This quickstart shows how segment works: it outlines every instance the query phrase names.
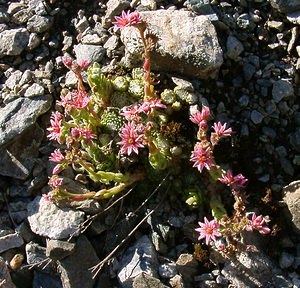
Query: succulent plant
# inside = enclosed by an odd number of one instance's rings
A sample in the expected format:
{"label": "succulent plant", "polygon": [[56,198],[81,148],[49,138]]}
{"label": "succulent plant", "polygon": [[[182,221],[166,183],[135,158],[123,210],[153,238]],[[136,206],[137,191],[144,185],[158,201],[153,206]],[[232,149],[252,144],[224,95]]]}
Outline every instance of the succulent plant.
{"label": "succulent plant", "polygon": [[101,125],[103,129],[104,132],[109,133],[115,132],[120,130],[124,123],[124,121],[123,117],[119,115],[118,110],[114,109],[108,109],[102,114],[101,119]]}
{"label": "succulent plant", "polygon": [[101,72],[101,68],[99,64],[98,63],[94,63],[93,65],[88,68],[87,75],[88,75],[87,79],[90,86],[95,96],[99,98],[99,99],[96,98],[96,102],[98,102],[97,100],[102,100],[103,102],[107,102],[108,98],[112,92],[113,91],[112,86],[112,84],[110,80],[106,78],[106,76]]}
{"label": "succulent plant", "polygon": [[134,103],[134,101],[130,95],[127,91],[114,91],[110,97],[110,104],[112,107],[123,108],[124,106],[128,106]]}
{"label": "succulent plant", "polygon": [[129,84],[128,91],[132,97],[134,97],[136,99],[142,99],[144,95],[144,83],[142,79],[134,79],[129,82]]}
{"label": "succulent plant", "polygon": [[144,75],[144,69],[142,68],[134,68],[132,71],[132,78],[135,79],[143,79]]}
{"label": "succulent plant", "polygon": [[160,94],[162,102],[168,105],[172,105],[176,100],[176,95],[174,91],[170,89],[166,89]]}
{"label": "succulent plant", "polygon": [[128,79],[128,78],[124,76],[117,76],[112,82],[114,90],[119,91],[127,91],[128,89],[128,84],[129,86]]}

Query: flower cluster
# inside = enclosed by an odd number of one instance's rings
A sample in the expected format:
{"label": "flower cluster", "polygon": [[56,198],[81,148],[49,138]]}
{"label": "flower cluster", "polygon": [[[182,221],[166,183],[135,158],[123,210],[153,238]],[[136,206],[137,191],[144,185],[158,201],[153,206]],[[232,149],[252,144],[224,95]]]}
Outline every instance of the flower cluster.
{"label": "flower cluster", "polygon": [[[198,110],[190,116],[190,120],[194,123],[198,125],[197,141],[191,154],[190,159],[193,163],[193,167],[197,168],[201,174],[204,168],[208,171],[213,180],[221,182],[229,187],[235,200],[234,208],[234,212],[232,216],[228,217],[218,195],[215,194],[215,191],[211,191],[211,198],[210,205],[214,218],[210,221],[204,216],[204,222],[198,222],[200,228],[194,229],[200,234],[197,240],[205,239],[206,245],[210,245],[222,253],[226,257],[232,256],[243,246],[240,242],[242,231],[252,231],[256,230],[263,234],[268,234],[271,230],[267,226],[264,218],[260,215],[252,214],[252,219],[248,219],[245,206],[246,200],[245,188],[248,181],[241,173],[234,175],[231,169],[225,170],[216,163],[213,152],[216,145],[218,145],[221,139],[232,136],[232,129],[225,123],[217,122],[212,125],[210,137],[208,131],[208,122],[211,117],[211,113],[208,107],[204,106],[201,111]],[[247,246],[243,248],[249,252],[250,247]]]}
{"label": "flower cluster", "polygon": [[[160,93],[156,91],[155,75],[151,71],[150,53],[157,43],[157,38],[147,29],[147,24],[138,12],[123,11],[121,15],[116,17],[113,23],[117,28],[124,29],[131,26],[137,29],[144,47],[143,55],[144,61],[142,68],[137,68],[124,75],[105,75],[98,63],[89,63],[85,60],[77,61],[68,56],[62,56],[62,63],[75,74],[78,82],[75,90],[63,92],[56,104],[58,111],[52,112],[47,136],[49,140],[57,141],[59,146],[51,153],[49,160],[55,164],[49,181],[50,193],[44,196],[48,201],[65,199],[79,201],[87,199],[107,199],[121,192],[132,184],[154,175],[152,179],[168,168],[178,176],[182,167],[192,167],[209,178],[214,185],[218,183],[226,189],[230,189],[235,200],[232,216],[228,216],[217,191],[210,189],[204,194],[198,186],[189,191],[189,198],[186,202],[194,206],[199,202],[209,203],[213,218],[210,222],[206,216],[203,222],[198,222],[199,226],[196,230],[199,234],[198,239],[227,255],[237,251],[236,247],[242,231],[257,231],[262,234],[267,234],[271,231],[262,215],[246,214],[246,195],[245,190],[248,180],[241,174],[235,174],[229,169],[224,169],[215,162],[214,149],[223,139],[231,136],[232,130],[227,123],[216,122],[211,125],[212,113],[208,106],[199,107],[186,120],[189,103],[187,99],[191,99],[190,91],[186,91],[182,88],[166,89]],[[68,168],[73,169],[75,180],[86,179],[85,183],[93,182],[93,191],[82,193],[71,193],[63,172]],[[189,133],[196,127],[196,144],[191,140]],[[85,69],[87,74],[87,83],[83,81],[82,73]]]}

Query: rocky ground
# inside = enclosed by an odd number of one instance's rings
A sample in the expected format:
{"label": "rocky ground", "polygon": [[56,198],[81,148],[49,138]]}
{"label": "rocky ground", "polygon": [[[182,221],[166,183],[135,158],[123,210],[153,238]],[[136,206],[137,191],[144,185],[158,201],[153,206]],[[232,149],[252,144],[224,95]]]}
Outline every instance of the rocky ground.
{"label": "rocky ground", "polygon": [[[233,1],[205,0],[108,0],[49,1],[35,0],[12,1],[0,0],[0,194],[0,287],[11,287],[215,287],[300,287],[299,200],[300,134],[299,89],[300,45],[298,37],[300,20],[300,4],[298,0],[239,0]],[[197,95],[209,104],[217,120],[229,122],[234,131],[232,141],[223,143],[218,152],[220,160],[233,164],[234,169],[248,178],[249,208],[270,216],[272,232],[269,236],[252,235],[244,240],[255,244],[259,250],[254,253],[243,253],[236,260],[226,261],[210,254],[210,260],[203,254],[200,262],[193,257],[195,238],[193,232],[196,222],[205,216],[204,212],[191,210],[174,191],[169,191],[166,185],[156,183],[147,194],[156,193],[146,204],[129,194],[107,211],[100,202],[88,201],[76,206],[58,207],[40,196],[49,190],[47,184],[53,165],[47,160],[55,145],[47,140],[45,131],[49,124],[49,116],[62,89],[74,87],[77,78],[62,65],[61,55],[68,54],[78,59],[100,62],[104,71],[111,72],[132,65],[139,60],[135,54],[138,48],[132,38],[112,27],[111,22],[115,16],[128,9],[143,11],[159,34],[161,30],[154,17],[155,13],[167,15],[177,30],[183,29],[180,40],[165,36],[166,32],[161,33],[162,52],[172,58],[160,58],[154,65],[163,79],[172,79],[176,82],[192,84]],[[109,258],[98,275],[93,279],[90,269],[108,256],[120,243],[120,248]],[[205,18],[192,18],[203,14]],[[198,49],[183,49],[194,46]]]}

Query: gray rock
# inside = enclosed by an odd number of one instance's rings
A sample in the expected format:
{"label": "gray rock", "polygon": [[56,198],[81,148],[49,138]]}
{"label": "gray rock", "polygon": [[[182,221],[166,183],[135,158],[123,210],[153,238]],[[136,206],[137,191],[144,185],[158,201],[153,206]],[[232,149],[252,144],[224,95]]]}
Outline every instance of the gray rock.
{"label": "gray rock", "polygon": [[290,143],[294,149],[298,152],[300,152],[300,129],[298,128],[296,128],[296,131],[292,133],[289,134],[288,137]]}
{"label": "gray rock", "polygon": [[243,67],[244,77],[247,82],[251,80],[256,71],[256,69],[254,65],[248,63],[244,63]]}
{"label": "gray rock", "polygon": [[142,272],[136,277],[135,278],[132,285],[133,288],[143,288],[147,287],[156,288],[168,288],[169,286],[164,285],[160,280],[147,274],[147,273]]}
{"label": "gray rock", "polygon": [[40,15],[48,15],[50,7],[46,3],[41,0],[29,0],[28,5],[28,9],[32,11],[34,11],[35,14]]}
{"label": "gray rock", "polygon": [[283,251],[280,256],[279,260],[279,264],[280,268],[285,269],[291,267],[295,259],[294,255],[291,254]]}
{"label": "gray rock", "polygon": [[30,199],[24,199],[17,201],[14,199],[10,201],[8,205],[10,213],[10,216],[14,222],[19,224],[27,218],[27,206],[30,201]]}
{"label": "gray rock", "polygon": [[26,241],[24,242],[29,242],[33,240],[36,236],[30,229],[27,223],[27,222],[23,221],[20,225],[15,228],[16,232]]}
{"label": "gray rock", "polygon": [[1,108],[0,121],[0,146],[7,143],[23,133],[25,130],[34,124],[39,116],[47,112],[51,107],[52,101],[52,97],[48,95],[44,96],[40,96],[33,99],[25,98],[19,98],[7,104],[5,107]]}
{"label": "gray rock", "polygon": [[28,49],[30,51],[34,50],[36,48],[41,44],[41,38],[35,33],[30,33],[28,44],[27,50]]}
{"label": "gray rock", "polygon": [[56,240],[48,239],[47,241],[46,252],[46,256],[56,260],[61,260],[66,257],[70,255],[74,252],[75,248],[75,243],[71,243],[66,241]]}
{"label": "gray rock", "polygon": [[209,0],[187,0],[187,4],[186,4],[189,9],[193,11],[202,15],[215,14],[214,11],[211,6]]}
{"label": "gray rock", "polygon": [[37,267],[39,270],[49,272],[49,273],[54,272],[53,266],[48,264],[52,261],[48,258],[46,256],[46,248],[41,246],[35,242],[31,241],[32,242],[27,243],[25,247],[26,257],[27,262],[29,265],[33,265]]}
{"label": "gray rock", "polygon": [[20,55],[27,46],[29,39],[29,32],[24,28],[17,28],[19,29],[15,29],[5,30],[0,33],[0,58],[4,57],[5,56],[15,56]]}
{"label": "gray rock", "polygon": [[112,36],[108,38],[108,39],[105,43],[103,47],[106,49],[107,53],[108,56],[113,54],[111,53],[115,50],[116,50],[117,47],[119,42],[119,38],[115,35],[112,35]]}
{"label": "gray rock", "polygon": [[183,280],[181,275],[175,275],[174,277],[170,279],[169,284],[170,282],[171,287],[182,288],[187,287],[184,284]]}
{"label": "gray rock", "polygon": [[28,97],[43,96],[45,91],[44,87],[39,84],[35,83],[34,83],[26,89],[24,96],[27,97]]}
{"label": "gray rock", "polygon": [[[149,30],[159,38],[155,48],[151,53],[151,64],[154,70],[175,72],[189,76],[203,78],[215,77],[223,61],[222,52],[216,34],[215,28],[206,16],[195,16],[192,12],[184,11],[156,10],[158,11],[141,12],[141,14],[148,24]],[[125,46],[125,65],[131,67],[141,64],[141,55],[143,51],[143,47],[137,30],[133,27],[127,27],[121,31],[121,39]]]}
{"label": "gray rock", "polygon": [[249,103],[249,97],[246,95],[244,95],[239,98],[239,103],[241,107],[247,107]]}
{"label": "gray rock", "polygon": [[81,39],[81,43],[86,44],[97,45],[102,44],[103,39],[97,34],[93,33],[94,34],[88,34],[82,37]]}
{"label": "gray rock", "polygon": [[130,285],[136,276],[143,272],[151,276],[156,277],[157,273],[158,262],[156,252],[153,245],[148,237],[149,236],[144,235],[136,241],[136,243],[132,246],[123,254],[121,259],[119,265],[118,279],[121,285]]}
{"label": "gray rock", "polygon": [[28,220],[32,231],[37,234],[43,236],[53,239],[63,239],[68,237],[72,235],[76,236],[79,235],[78,227],[84,220],[84,213],[80,211],[74,211],[68,208],[64,208],[62,209],[50,201],[45,200],[43,197],[37,196],[28,206]]}
{"label": "gray rock", "polygon": [[29,32],[36,33],[43,33],[49,30],[53,24],[53,18],[48,16],[33,15],[28,21],[27,24],[27,29]]}
{"label": "gray rock", "polygon": [[83,44],[79,44],[74,46],[74,50],[76,57],[76,58],[78,61],[82,60],[86,60],[90,63],[96,62],[100,62],[105,54],[105,50],[102,46],[98,45],[91,45]]}
{"label": "gray rock", "polygon": [[264,115],[258,111],[257,110],[253,110],[251,113],[251,121],[255,124],[259,124],[263,121],[264,117]]}
{"label": "gray rock", "polygon": [[15,284],[12,282],[10,274],[7,266],[4,259],[1,256],[0,259],[0,283],[1,287],[6,288],[16,288]]}
{"label": "gray rock", "polygon": [[159,266],[159,275],[163,278],[170,278],[174,277],[177,273],[176,263],[172,262],[168,263],[162,264]]}
{"label": "gray rock", "polygon": [[286,173],[288,175],[293,176],[294,174],[294,168],[292,163],[289,159],[282,157],[280,159],[280,163],[282,168],[285,174]]}
{"label": "gray rock", "polygon": [[285,13],[289,12],[293,12],[300,9],[300,2],[297,0],[270,0],[270,2],[273,7],[274,8],[281,12]]}
{"label": "gray rock", "polygon": [[[279,275],[280,277],[280,269],[275,266],[275,265],[267,256],[260,252],[243,252],[234,260],[226,261],[224,267],[221,272],[224,277],[230,281],[230,283],[237,287],[242,288],[247,288],[266,287],[270,283],[274,283]],[[289,287],[287,286],[274,286],[277,287]]]}
{"label": "gray rock", "polygon": [[1,253],[10,249],[22,246],[24,243],[24,241],[22,237],[17,233],[12,233],[14,234],[10,234],[0,237],[0,253]]}
{"label": "gray rock", "polygon": [[26,8],[26,4],[25,3],[13,2],[14,3],[10,3],[7,9],[7,13],[10,15],[11,15],[25,8]]}
{"label": "gray rock", "polygon": [[82,18],[78,20],[78,21],[75,25],[75,27],[78,33],[83,33],[88,27],[89,29],[89,23],[86,17],[84,15]]}
{"label": "gray rock", "polygon": [[178,271],[183,277],[184,280],[192,280],[195,275],[197,275],[198,272],[199,274],[199,265],[197,261],[194,258],[192,254],[181,254],[178,258],[176,262],[176,266]]}
{"label": "gray rock", "polygon": [[34,272],[32,284],[32,288],[42,288],[40,287],[47,288],[62,288],[62,284],[60,279],[57,275],[53,275],[39,271],[40,270],[35,270]]}
{"label": "gray rock", "polygon": [[11,74],[7,79],[5,82],[5,86],[11,90],[13,90],[18,84],[19,86],[19,83],[22,77],[22,72],[19,70],[17,70],[12,73]]}
{"label": "gray rock", "polygon": [[13,14],[10,20],[16,24],[20,25],[22,24],[23,26],[27,22],[29,18],[33,16],[33,12],[28,9],[21,9]]}
{"label": "gray rock", "polygon": [[291,221],[294,231],[300,234],[300,180],[292,182],[291,183],[283,188],[283,201],[286,203],[287,207],[285,211],[285,215],[287,219],[289,222]]}
{"label": "gray rock", "polygon": [[103,23],[102,24],[104,28],[108,28],[114,20],[115,15],[116,16],[119,16],[122,12],[122,11],[126,10],[130,8],[130,1],[126,0],[109,0],[106,5],[107,6],[106,13],[103,19]]}
{"label": "gray rock", "polygon": [[100,261],[96,254],[96,253],[89,241],[85,236],[81,235],[77,240],[74,252],[69,256],[63,259],[58,261],[58,269],[60,273],[61,280],[63,288],[80,288],[84,287],[86,288],[90,288],[94,287],[95,281],[91,272],[90,268],[98,264]]}
{"label": "gray rock", "polygon": [[228,36],[226,44],[227,51],[226,54],[229,58],[234,60],[243,52],[244,48],[242,43],[235,37],[230,35],[231,36]]}
{"label": "gray rock", "polygon": [[273,85],[272,92],[272,96],[275,102],[277,103],[281,101],[283,99],[294,95],[294,90],[293,86],[288,80],[280,79],[281,80],[277,80]]}
{"label": "gray rock", "polygon": [[140,3],[141,1],[141,6],[145,7],[150,10],[156,10],[157,8],[157,0],[141,0]]}

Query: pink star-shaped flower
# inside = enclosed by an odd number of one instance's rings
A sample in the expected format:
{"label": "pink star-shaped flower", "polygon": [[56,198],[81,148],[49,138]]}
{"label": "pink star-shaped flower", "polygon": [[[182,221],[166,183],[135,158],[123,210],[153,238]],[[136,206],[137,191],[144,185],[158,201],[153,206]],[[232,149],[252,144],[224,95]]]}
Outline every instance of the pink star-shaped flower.
{"label": "pink star-shaped flower", "polygon": [[209,245],[209,243],[212,239],[212,241],[216,241],[216,237],[220,237],[222,234],[217,230],[219,227],[219,225],[217,221],[213,219],[214,220],[208,221],[208,220],[205,216],[204,218],[204,222],[198,222],[198,223],[200,226],[201,227],[194,230],[200,233],[200,235],[198,238],[198,240],[204,239],[205,237],[205,241],[206,245]]}

